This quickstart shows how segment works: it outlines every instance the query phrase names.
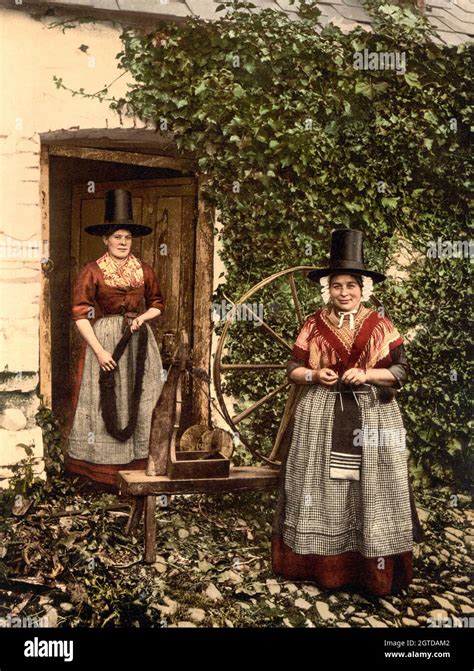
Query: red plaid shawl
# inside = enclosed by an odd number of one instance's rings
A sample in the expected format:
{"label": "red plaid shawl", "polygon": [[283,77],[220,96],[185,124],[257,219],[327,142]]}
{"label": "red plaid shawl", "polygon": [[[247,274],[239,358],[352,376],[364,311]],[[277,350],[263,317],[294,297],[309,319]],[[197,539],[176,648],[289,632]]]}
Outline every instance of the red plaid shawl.
{"label": "red plaid shawl", "polygon": [[388,367],[392,362],[391,351],[403,343],[403,339],[396,327],[387,317],[382,317],[378,312],[361,306],[355,318],[355,330],[349,332],[346,319],[344,325],[340,330],[331,318],[330,310],[324,308],[317,311],[307,319],[301,330],[293,347],[292,352],[293,357],[304,360],[306,367],[315,369],[326,367],[333,369],[340,376],[347,370],[354,367],[359,367],[363,369]]}

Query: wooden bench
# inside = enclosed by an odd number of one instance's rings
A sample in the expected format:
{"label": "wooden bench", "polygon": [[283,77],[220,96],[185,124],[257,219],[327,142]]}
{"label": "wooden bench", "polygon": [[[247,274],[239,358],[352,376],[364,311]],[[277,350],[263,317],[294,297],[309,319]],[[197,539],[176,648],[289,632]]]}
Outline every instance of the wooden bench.
{"label": "wooden bench", "polygon": [[179,441],[178,436],[181,429],[183,380],[189,361],[189,346],[187,333],[183,330],[160,398],[154,412],[150,442],[150,452],[146,471],[142,470],[120,471],[118,475],[119,494],[134,498],[125,532],[128,536],[135,532],[143,512],[145,520],[145,561],[153,564],[156,560],[156,497],[160,495],[203,493],[213,493],[276,488],[279,477],[279,469],[255,466],[237,467],[227,464],[229,476],[218,477],[218,472],[208,460],[204,470],[201,463],[190,461],[189,468],[185,468],[186,477],[170,477],[170,474],[184,472],[175,468],[179,454]]}
{"label": "wooden bench", "polygon": [[223,493],[250,490],[270,490],[277,487],[279,478],[279,471],[268,467],[231,467],[229,478],[181,479],[171,479],[165,475],[147,476],[145,471],[120,471],[118,480],[120,494],[135,497],[131,512],[126,529],[127,536],[134,532],[144,511],[145,527],[145,548],[144,561],[153,564],[156,560],[156,497],[160,495],[203,493]]}

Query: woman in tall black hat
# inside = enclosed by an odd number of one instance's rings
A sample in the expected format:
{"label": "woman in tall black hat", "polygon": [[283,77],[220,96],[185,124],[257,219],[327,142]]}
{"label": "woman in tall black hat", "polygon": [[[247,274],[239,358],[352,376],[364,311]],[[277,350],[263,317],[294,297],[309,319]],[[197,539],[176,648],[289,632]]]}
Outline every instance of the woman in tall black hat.
{"label": "woman in tall black hat", "polygon": [[272,566],[274,572],[287,578],[312,580],[324,588],[352,587],[377,595],[391,594],[405,588],[412,579],[412,543],[421,541],[421,530],[409,481],[404,425],[394,394],[407,379],[408,368],[401,335],[388,317],[363,305],[370,298],[374,284],[384,281],[385,275],[366,269],[363,257],[363,236],[359,230],[338,229],[332,232],[329,266],[308,273],[310,280],[320,283],[325,306],[306,320],[295,342],[287,368],[290,381],[303,386],[296,406],[291,444],[283,457],[279,493],[272,538]]}
{"label": "woman in tall black hat", "polygon": [[[153,229],[133,222],[131,193],[120,188],[106,192],[104,223],[89,226],[84,230],[89,234],[102,236],[106,251],[101,257],[86,264],[77,278],[73,294],[72,317],[83,339],[71,410],[67,470],[72,475],[83,476],[100,484],[104,489],[116,489],[118,470],[145,469],[148,455],[152,413],[160,395],[164,382],[160,352],[151,328],[146,322],[159,316],[164,311],[164,301],[153,268],[131,253],[132,238],[150,234]],[[96,316],[96,306],[100,308],[101,316]]]}

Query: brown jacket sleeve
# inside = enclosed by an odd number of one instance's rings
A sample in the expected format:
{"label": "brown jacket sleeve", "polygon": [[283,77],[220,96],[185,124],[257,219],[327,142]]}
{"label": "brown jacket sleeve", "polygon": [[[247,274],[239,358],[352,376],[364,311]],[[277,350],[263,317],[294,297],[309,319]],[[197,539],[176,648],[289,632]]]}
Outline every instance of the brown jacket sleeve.
{"label": "brown jacket sleeve", "polygon": [[144,291],[145,307],[147,311],[150,308],[156,308],[163,312],[165,308],[164,298],[162,294],[155,274],[151,266],[142,262],[144,274],[145,287]]}
{"label": "brown jacket sleeve", "polygon": [[94,319],[96,315],[95,305],[96,285],[96,275],[93,271],[91,264],[87,264],[82,269],[76,280],[73,293],[73,303],[71,311],[71,316],[74,321],[81,319]]}
{"label": "brown jacket sleeve", "polygon": [[391,350],[392,364],[386,368],[395,376],[395,382],[394,386],[399,389],[403,386],[407,379],[410,371],[410,368],[406,357],[403,344]]}
{"label": "brown jacket sleeve", "polygon": [[288,359],[286,367],[288,380],[291,382],[290,376],[291,372],[297,368],[302,367],[307,367],[307,363],[306,363],[305,359],[292,356]]}

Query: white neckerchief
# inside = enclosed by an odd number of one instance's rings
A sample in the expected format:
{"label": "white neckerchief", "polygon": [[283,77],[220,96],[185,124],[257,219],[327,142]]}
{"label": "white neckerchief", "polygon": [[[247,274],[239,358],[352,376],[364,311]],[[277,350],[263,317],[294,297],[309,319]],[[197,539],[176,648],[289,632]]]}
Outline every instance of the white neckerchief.
{"label": "white neckerchief", "polygon": [[356,315],[358,311],[358,309],[357,308],[350,312],[338,311],[340,318],[338,325],[338,328],[342,328],[345,316],[349,316],[349,329],[352,330],[354,329],[354,315]]}

